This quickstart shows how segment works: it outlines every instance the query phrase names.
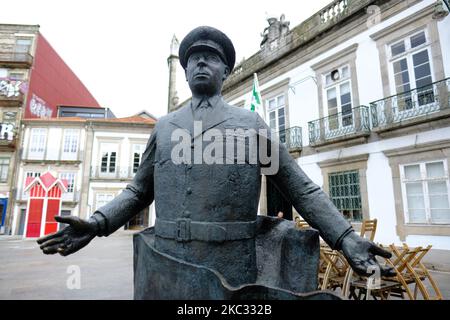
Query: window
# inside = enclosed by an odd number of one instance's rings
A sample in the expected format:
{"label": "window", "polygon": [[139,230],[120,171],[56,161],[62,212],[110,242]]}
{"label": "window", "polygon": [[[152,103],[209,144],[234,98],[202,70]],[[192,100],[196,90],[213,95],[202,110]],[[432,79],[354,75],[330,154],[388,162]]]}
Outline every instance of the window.
{"label": "window", "polygon": [[10,160],[9,158],[0,158],[0,182],[2,183],[6,183],[8,180],[8,176]]}
{"label": "window", "polygon": [[330,198],[334,204],[343,215],[347,219],[351,221],[362,221],[363,218],[361,201],[359,171],[346,171],[344,172],[338,172],[329,174],[329,184]]}
{"label": "window", "polygon": [[32,178],[36,177],[40,177],[41,173],[39,172],[27,172],[26,175],[26,177],[34,177]]}
{"label": "window", "polygon": [[8,123],[15,124],[17,119],[17,112],[4,112],[3,115],[3,123]]}
{"label": "window", "polygon": [[[395,92],[398,95],[397,100],[397,106],[393,106],[394,112],[403,111],[429,104],[435,101],[432,85],[433,84],[427,36],[425,30],[418,33],[403,39],[389,46],[390,47],[391,61],[393,73]],[[409,92],[416,88],[416,93]]]}
{"label": "window", "polygon": [[350,76],[350,70],[349,66],[344,66],[325,75],[325,86],[328,122],[328,127],[330,131],[339,129],[340,128],[353,125],[352,102],[352,98]]}
{"label": "window", "polygon": [[133,153],[132,151],[133,157],[133,173],[136,173],[139,166],[141,162],[143,153],[144,153],[146,145],[144,144],[134,144],[133,147]]}
{"label": "window", "polygon": [[9,77],[7,77],[11,80],[17,80],[21,81],[25,79],[25,75],[24,73],[14,72],[9,72]]}
{"label": "window", "polygon": [[64,130],[63,151],[63,159],[72,160],[76,159],[77,155],[78,148],[79,134],[79,130],[77,129],[66,129]]}
{"label": "window", "polygon": [[118,147],[117,144],[109,143],[102,143],[101,146],[101,154],[100,173],[105,174],[112,174],[116,173],[117,167],[116,169],[117,157],[117,151]]}
{"label": "window", "polygon": [[31,131],[31,138],[30,142],[29,151],[31,157],[43,157],[45,149],[46,139],[47,133],[47,129],[43,128],[33,128]]}
{"label": "window", "polygon": [[284,94],[268,100],[267,101],[267,110],[269,117],[269,125],[271,129],[279,133],[280,142],[285,143],[286,141],[286,127],[285,104],[285,96]]}
{"label": "window", "polygon": [[430,162],[415,164],[401,166],[402,182],[402,189],[405,206],[406,222],[412,224],[450,224],[449,187],[449,177],[445,161],[437,161],[435,162]]}
{"label": "window", "polygon": [[73,193],[74,191],[75,177],[75,173],[72,172],[68,173],[60,173],[58,178],[66,180],[68,184],[67,187],[67,193]]}
{"label": "window", "polygon": [[23,38],[21,39],[17,39],[16,41],[15,52],[18,53],[30,53],[31,45],[32,45],[32,41],[31,39],[27,39]]}
{"label": "window", "polygon": [[113,199],[115,195],[112,193],[98,193],[96,196],[96,209],[94,210],[97,210],[108,203]]}

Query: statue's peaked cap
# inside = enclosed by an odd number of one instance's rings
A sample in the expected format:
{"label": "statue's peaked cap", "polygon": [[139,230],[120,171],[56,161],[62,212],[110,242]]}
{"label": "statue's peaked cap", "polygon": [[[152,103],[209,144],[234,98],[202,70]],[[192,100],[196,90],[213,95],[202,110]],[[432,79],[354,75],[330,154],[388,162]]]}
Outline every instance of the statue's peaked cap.
{"label": "statue's peaked cap", "polygon": [[235,50],[231,41],[224,33],[219,30],[209,26],[200,26],[189,32],[181,42],[179,48],[179,54],[180,62],[184,69],[187,69],[187,64],[190,54],[201,48],[211,50],[219,54],[231,71],[234,67],[235,61]]}

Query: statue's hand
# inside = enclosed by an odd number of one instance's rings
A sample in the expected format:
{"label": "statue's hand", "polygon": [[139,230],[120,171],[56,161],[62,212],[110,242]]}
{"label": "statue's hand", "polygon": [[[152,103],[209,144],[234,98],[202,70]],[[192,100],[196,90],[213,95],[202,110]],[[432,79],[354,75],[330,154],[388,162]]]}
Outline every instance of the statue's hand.
{"label": "statue's hand", "polygon": [[79,250],[88,244],[97,234],[97,226],[95,222],[88,221],[72,216],[65,217],[55,216],[57,222],[69,224],[70,225],[55,233],[39,238],[37,241],[44,254],[53,254],[58,253],[64,256],[71,254]]}
{"label": "statue's hand", "polygon": [[391,253],[381,248],[372,242],[359,236],[354,231],[344,238],[341,247],[343,253],[353,270],[358,274],[364,276],[369,276],[373,274],[374,267],[378,267],[380,269],[381,275],[391,277],[396,275],[395,269],[385,266],[380,266],[375,257],[377,255],[386,258],[392,257]]}

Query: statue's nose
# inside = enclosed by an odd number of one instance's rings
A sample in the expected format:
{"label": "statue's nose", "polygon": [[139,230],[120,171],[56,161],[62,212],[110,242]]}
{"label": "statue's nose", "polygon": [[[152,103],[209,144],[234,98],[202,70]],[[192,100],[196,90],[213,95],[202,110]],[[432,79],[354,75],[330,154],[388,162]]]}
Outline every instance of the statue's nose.
{"label": "statue's nose", "polygon": [[206,59],[204,57],[200,57],[197,62],[197,65],[200,66],[205,66],[206,64]]}

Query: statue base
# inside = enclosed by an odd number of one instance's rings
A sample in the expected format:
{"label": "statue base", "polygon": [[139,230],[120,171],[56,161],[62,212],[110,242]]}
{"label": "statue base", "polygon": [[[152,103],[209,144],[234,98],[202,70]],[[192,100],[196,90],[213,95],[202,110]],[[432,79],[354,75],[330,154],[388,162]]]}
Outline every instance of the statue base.
{"label": "statue base", "polygon": [[186,262],[156,250],[154,245],[155,237],[154,228],[149,228],[134,235],[134,298],[139,300],[143,299],[182,300],[190,299],[201,300],[240,300],[244,299],[273,300],[340,300],[339,296],[331,292],[323,291],[317,291],[318,283],[319,247],[319,236],[317,231],[313,229],[298,230],[292,221],[262,216],[258,216],[256,244],[256,251],[258,275],[255,283],[231,286],[219,272],[207,267]]}

